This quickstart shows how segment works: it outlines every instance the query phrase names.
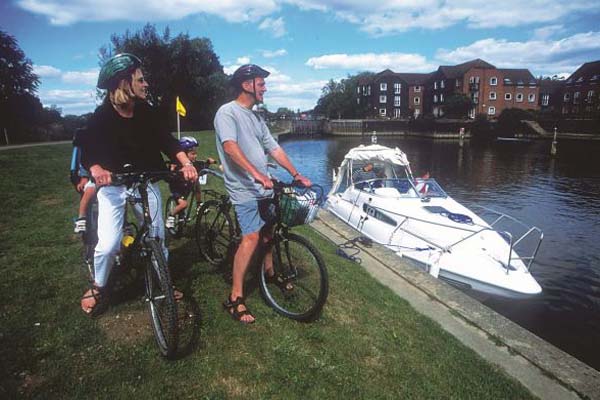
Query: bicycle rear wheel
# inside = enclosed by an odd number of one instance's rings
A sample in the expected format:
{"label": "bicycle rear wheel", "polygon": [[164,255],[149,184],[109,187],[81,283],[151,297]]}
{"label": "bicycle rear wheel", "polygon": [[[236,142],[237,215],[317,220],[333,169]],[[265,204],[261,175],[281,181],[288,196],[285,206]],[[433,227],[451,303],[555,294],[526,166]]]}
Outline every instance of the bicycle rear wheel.
{"label": "bicycle rear wheel", "polygon": [[300,321],[307,321],[315,319],[320,313],[326,301],[328,294],[328,274],[322,257],[316,248],[306,239],[290,232],[285,239],[278,240],[273,247],[273,264],[275,275],[279,280],[268,279],[263,267],[259,275],[259,285],[263,296],[266,302],[279,313],[289,318]]}
{"label": "bicycle rear wheel", "polygon": [[147,302],[151,325],[160,353],[165,357],[170,357],[174,355],[177,348],[178,337],[177,326],[177,305],[174,296],[174,290],[165,259],[160,246],[156,240],[148,239],[148,253],[146,257],[145,280],[146,302]]}
{"label": "bicycle rear wheel", "polygon": [[210,263],[214,265],[220,265],[227,259],[232,241],[234,237],[234,228],[232,219],[228,212],[223,209],[222,203],[216,200],[210,200],[203,203],[202,207],[199,209],[196,222],[196,241],[201,255]]}

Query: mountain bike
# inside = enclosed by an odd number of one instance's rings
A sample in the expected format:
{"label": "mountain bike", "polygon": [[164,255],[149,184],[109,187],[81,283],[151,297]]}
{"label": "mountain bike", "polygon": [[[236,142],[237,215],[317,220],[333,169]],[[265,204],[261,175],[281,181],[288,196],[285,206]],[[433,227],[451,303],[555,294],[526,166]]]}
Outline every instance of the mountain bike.
{"label": "mountain bike", "polygon": [[[177,213],[174,213],[179,197],[173,194],[166,201],[165,206],[164,221],[166,222],[169,216],[174,216],[174,228],[166,228],[166,233],[174,238],[178,238],[182,236],[187,225],[194,225],[199,207],[203,204],[197,201],[204,196],[216,193],[211,190],[201,190],[201,186],[206,184],[206,175],[201,175],[200,172],[216,161],[212,160],[198,160],[193,163],[199,174],[199,179],[194,183],[190,192],[185,198],[187,205],[185,209]],[[180,176],[174,179],[182,179]]]}
{"label": "mountain bike", "polygon": [[[255,259],[261,261],[256,264],[261,266],[258,270],[259,287],[265,302],[277,312],[289,318],[300,321],[309,321],[318,317],[326,301],[328,294],[328,273],[321,254],[312,243],[301,235],[291,232],[292,227],[310,222],[315,216],[322,197],[322,188],[317,185],[307,188],[301,188],[294,183],[288,184],[274,180],[274,194],[273,201],[275,218],[273,236],[267,243],[259,246],[259,254]],[[199,210],[196,225],[196,240],[201,253],[210,264],[223,266],[230,263],[241,240],[241,231],[230,200],[227,195],[223,195],[219,199],[205,202]],[[273,260],[274,278],[267,276],[262,261],[267,250],[272,248]]]}
{"label": "mountain bike", "polygon": [[[113,185],[127,185],[128,189],[127,202],[132,205],[140,205],[143,218],[139,229],[133,224],[125,222],[121,251],[109,278],[109,282],[113,280],[112,274],[117,271],[123,271],[138,265],[143,266],[145,295],[144,300],[147,305],[150,321],[157,346],[162,356],[171,358],[177,350],[178,336],[178,322],[177,305],[174,295],[174,289],[165,257],[158,237],[152,236],[151,230],[152,224],[152,217],[148,200],[150,183],[160,179],[173,177],[178,173],[167,171],[144,172],[113,174]],[[86,233],[91,242],[87,243],[84,236],[86,265],[88,266],[90,282],[94,283],[93,252],[92,242],[94,238],[97,243],[97,201],[94,208],[89,206],[91,218],[87,221],[94,221]],[[153,195],[160,196],[160,192]]]}

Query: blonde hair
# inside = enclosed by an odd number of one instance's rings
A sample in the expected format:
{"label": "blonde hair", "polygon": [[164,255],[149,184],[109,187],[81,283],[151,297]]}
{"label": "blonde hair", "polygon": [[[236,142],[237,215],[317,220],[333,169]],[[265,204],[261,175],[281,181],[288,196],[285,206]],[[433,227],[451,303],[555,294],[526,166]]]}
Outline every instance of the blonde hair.
{"label": "blonde hair", "polygon": [[130,102],[135,96],[131,84],[131,78],[127,79],[121,79],[117,87],[113,90],[109,92],[110,101],[113,105],[117,106],[121,106]]}

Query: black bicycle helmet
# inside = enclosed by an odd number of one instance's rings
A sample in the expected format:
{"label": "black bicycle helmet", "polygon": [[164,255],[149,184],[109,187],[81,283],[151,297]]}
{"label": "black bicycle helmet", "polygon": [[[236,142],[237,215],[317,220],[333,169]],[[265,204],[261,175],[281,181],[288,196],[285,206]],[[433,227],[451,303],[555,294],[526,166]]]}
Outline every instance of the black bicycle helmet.
{"label": "black bicycle helmet", "polygon": [[103,66],[99,74],[97,85],[98,89],[108,89],[121,79],[127,76],[127,73],[132,72],[141,66],[142,62],[137,56],[127,53],[122,53],[114,56],[107,61]]}
{"label": "black bicycle helmet", "polygon": [[253,79],[257,77],[265,78],[269,76],[270,72],[254,64],[246,64],[239,67],[232,75],[231,82],[233,86],[238,87],[245,81]]}

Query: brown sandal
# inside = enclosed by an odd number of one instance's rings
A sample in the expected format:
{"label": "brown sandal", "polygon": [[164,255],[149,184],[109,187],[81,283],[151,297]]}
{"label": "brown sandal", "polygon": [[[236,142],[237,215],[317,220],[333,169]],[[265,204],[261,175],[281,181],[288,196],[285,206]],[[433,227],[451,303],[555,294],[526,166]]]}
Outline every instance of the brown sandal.
{"label": "brown sandal", "polygon": [[[242,320],[242,316],[248,315],[255,318],[253,314],[252,314],[245,304],[245,299],[242,297],[238,297],[232,301],[229,296],[226,301],[222,304],[227,311],[235,320],[244,324],[251,324],[255,322],[254,318],[252,321],[248,322]],[[239,307],[243,305],[247,309],[239,311]]]}
{"label": "brown sandal", "polygon": [[104,288],[99,287],[95,286],[91,286],[86,293],[82,296],[81,300],[89,299],[94,297],[95,303],[92,307],[86,309],[81,304],[82,311],[87,315],[93,318],[98,316],[104,312],[108,306],[108,302],[106,294]]}

